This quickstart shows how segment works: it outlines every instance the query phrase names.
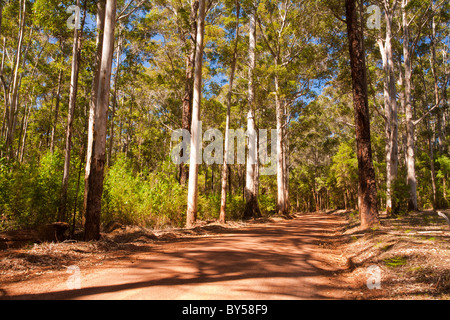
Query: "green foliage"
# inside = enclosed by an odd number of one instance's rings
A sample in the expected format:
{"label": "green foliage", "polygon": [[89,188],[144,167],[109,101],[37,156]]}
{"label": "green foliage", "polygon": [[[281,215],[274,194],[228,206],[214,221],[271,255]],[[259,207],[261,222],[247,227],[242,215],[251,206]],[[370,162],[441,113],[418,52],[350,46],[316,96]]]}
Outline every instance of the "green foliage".
{"label": "green foliage", "polygon": [[30,227],[55,221],[58,207],[62,175],[63,157],[58,153],[52,154],[47,152],[41,160],[39,164],[29,164],[17,165],[11,168],[4,163],[0,163],[0,212],[1,210],[0,230],[16,228]]}
{"label": "green foliage", "polygon": [[[285,108],[286,132],[289,161],[291,207],[297,202],[300,210],[344,208],[344,199],[349,209],[357,206],[357,164],[355,150],[355,130],[346,26],[335,17],[344,17],[344,7],[337,1],[286,1],[262,0],[257,2],[258,16],[255,75],[255,118],[258,128],[275,128],[275,97]],[[127,18],[118,20],[114,48],[121,48],[118,69],[114,59],[110,102],[116,112],[109,112],[107,142],[108,153],[111,144],[111,167],[106,169],[102,211],[104,223],[116,219],[124,223],[159,227],[184,225],[188,190],[177,182],[178,169],[169,161],[171,131],[181,127],[181,109],[186,81],[186,56],[194,45],[190,35],[190,1],[157,0],[146,2]],[[23,46],[19,54],[19,87],[14,136],[11,148],[16,155],[25,141],[23,160],[17,155],[8,161],[0,158],[0,229],[32,226],[56,220],[59,203],[67,109],[69,90],[73,31],[67,28],[67,7],[76,3],[71,0],[27,0]],[[224,133],[229,71],[234,46],[236,17],[235,1],[214,2],[207,14],[203,68],[201,118],[204,130],[217,127]],[[68,221],[74,212],[81,221],[84,157],[96,48],[95,14],[97,1],[87,0],[79,3],[89,13],[81,40],[81,60],[76,111],[74,115],[71,163],[68,194]],[[379,202],[382,206],[386,198],[385,122],[382,115],[384,76],[376,32],[367,30],[366,39],[372,148]],[[418,42],[412,82],[415,117],[419,120],[433,100],[434,75],[431,66],[431,22],[418,31],[418,19],[427,14],[431,1],[413,0],[407,7],[411,20],[410,33]],[[248,36],[249,13],[256,3],[246,0],[241,2],[236,72],[232,96],[230,128],[245,130],[248,110]],[[1,1],[3,5],[1,30],[6,54],[2,71],[5,90],[0,99],[0,110],[6,127],[8,109],[3,96],[10,97],[18,44],[20,1]],[[415,154],[419,207],[432,207],[432,198],[429,138],[446,108],[429,114],[429,127],[422,121],[416,125]],[[220,179],[206,179],[202,168],[199,175],[199,187],[198,218],[204,220],[217,219],[220,205]],[[399,179],[393,182],[393,211],[400,214],[405,212],[409,196],[404,165],[405,142],[400,138],[406,134],[404,108],[399,108]],[[440,207],[449,207],[450,159],[434,140],[437,199]],[[227,219],[241,219],[245,205],[242,192],[245,175],[243,166],[232,168],[231,185],[232,194],[227,197]],[[263,216],[276,212],[276,176],[261,176],[259,183],[259,204]],[[436,10],[436,51],[441,52],[448,36],[449,6],[444,0]],[[435,71],[440,83],[444,79],[448,62],[438,54]],[[117,12],[130,13],[139,1],[120,0],[117,4]],[[402,61],[401,33],[393,36],[393,53]],[[2,128],[0,155],[6,156],[5,136],[6,128]],[[55,154],[48,153],[53,127],[55,131]],[[402,20],[396,11],[393,22],[396,26]],[[62,76],[59,100],[57,96],[60,71]],[[275,90],[274,75],[278,77],[279,89]],[[80,184],[77,191],[78,176],[81,172]],[[401,94],[405,84],[397,88]]]}
{"label": "green foliage", "polygon": [[[187,188],[183,188],[175,178],[176,167],[168,160],[160,164],[159,168],[152,172],[137,172],[133,170],[131,161],[122,156],[120,156],[106,174],[103,198],[103,215],[102,220],[105,224],[114,219],[122,223],[160,228],[167,227],[183,227],[185,220],[185,214],[187,207],[186,201],[187,197]],[[220,206],[220,197],[216,195],[199,194],[198,201],[198,218],[204,220],[217,219]]]}
{"label": "green foliage", "polygon": [[102,221],[106,223],[113,220],[117,220],[125,224],[150,225],[162,226],[170,224],[179,225],[178,213],[185,201],[185,193],[174,179],[167,177],[164,173],[160,172],[144,174],[140,173],[137,174],[133,171],[131,161],[122,156],[118,158],[114,164],[107,172],[105,179],[105,183],[103,197],[103,217]]}
{"label": "green foliage", "polygon": [[259,205],[262,216],[269,216],[272,214],[276,213],[277,204],[276,197],[273,196],[275,195],[269,194],[261,194],[258,199],[259,201]]}
{"label": "green foliage", "polygon": [[392,186],[392,212],[394,215],[399,214],[406,214],[408,210],[408,200],[410,195],[409,192],[409,187],[406,182],[406,171],[403,166],[399,171],[398,178],[393,181]]}
{"label": "green foliage", "polygon": [[356,185],[357,181],[357,159],[352,147],[346,143],[341,143],[339,147],[338,152],[334,155],[332,159],[333,163],[331,167],[331,176],[329,177],[334,177],[336,180],[336,186],[344,190],[351,189]]}
{"label": "green foliage", "polygon": [[42,28],[47,32],[52,35],[56,37],[61,37],[66,36],[71,33],[66,24],[70,14],[66,12],[66,8],[70,5],[68,1],[54,0],[35,0],[33,7],[33,20],[36,25]]}

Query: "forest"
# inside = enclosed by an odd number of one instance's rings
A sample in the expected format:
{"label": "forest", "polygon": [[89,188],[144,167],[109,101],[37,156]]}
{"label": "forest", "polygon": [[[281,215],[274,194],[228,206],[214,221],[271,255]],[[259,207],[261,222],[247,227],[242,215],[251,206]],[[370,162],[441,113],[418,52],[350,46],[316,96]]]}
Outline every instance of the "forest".
{"label": "forest", "polygon": [[[240,0],[0,0],[0,117],[0,232],[58,222],[66,222],[72,230],[83,228],[85,240],[99,239],[101,227],[112,221],[155,228],[194,226],[197,220],[237,220],[300,212],[315,212],[336,209],[357,210],[364,226],[373,227],[379,212],[394,216],[423,209],[446,209],[450,206],[449,95],[450,2],[443,0],[260,0],[256,1]],[[181,129],[190,134],[189,139],[178,134]],[[368,210],[373,217],[366,221],[363,215]]]}

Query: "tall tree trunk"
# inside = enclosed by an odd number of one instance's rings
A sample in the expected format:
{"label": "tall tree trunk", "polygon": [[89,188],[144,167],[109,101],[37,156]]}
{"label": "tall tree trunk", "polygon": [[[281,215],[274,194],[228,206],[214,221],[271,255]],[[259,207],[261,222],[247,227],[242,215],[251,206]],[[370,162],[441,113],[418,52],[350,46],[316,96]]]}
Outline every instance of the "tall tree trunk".
{"label": "tall tree trunk", "polygon": [[212,163],[211,166],[211,180],[210,189],[212,194],[214,194],[214,163]]}
{"label": "tall tree trunk", "polygon": [[386,27],[386,37],[383,45],[382,39],[378,41],[383,62],[384,80],[384,96],[385,112],[386,162],[386,211],[389,216],[391,214],[393,205],[392,201],[393,187],[393,183],[397,177],[398,173],[398,110],[396,99],[396,84],[395,73],[392,44],[392,32],[393,18],[398,0],[395,0],[393,5],[391,6],[388,1],[384,0]]}
{"label": "tall tree trunk", "polygon": [[[197,25],[196,20],[199,4],[199,0],[191,0],[191,10],[189,19],[190,25],[190,38],[184,41],[189,41],[189,50],[186,59],[186,64],[185,85],[182,106],[182,129],[190,131],[191,127],[192,115],[191,115],[193,91],[194,69],[194,64],[196,53],[196,39]],[[180,163],[180,184],[185,185],[189,175],[189,166],[184,163]],[[183,150],[181,150],[180,157],[182,157]]]}
{"label": "tall tree trunk", "polygon": [[[444,81],[442,98],[443,100],[444,107],[443,108],[443,127],[444,147],[444,151],[446,147],[448,151],[448,137],[446,131],[447,123],[446,119],[448,118],[446,116],[449,108],[448,104],[447,95],[447,88],[449,77],[448,75],[447,75]],[[446,202],[447,200],[447,191],[446,187],[447,183],[447,176],[445,173],[442,178],[443,192],[443,197]],[[447,71],[445,68],[445,74],[448,74]]]}
{"label": "tall tree trunk", "polygon": [[346,14],[346,18],[349,46],[353,93],[353,99],[355,111],[356,137],[359,181],[358,192],[358,197],[359,209],[361,220],[361,229],[366,229],[378,224],[377,195],[375,173],[373,166],[370,133],[370,117],[368,105],[367,75],[366,74],[365,55],[362,44],[362,35],[358,29],[358,21],[356,7],[356,0],[345,0]]}
{"label": "tall tree trunk", "polygon": [[[432,115],[428,114],[426,121],[427,134],[428,140],[428,153],[430,161],[430,169],[432,192],[432,202],[433,208],[435,211],[438,207],[437,194],[436,178],[434,158],[434,145],[436,129],[432,125]],[[439,103],[439,93],[437,83],[437,79],[435,67],[434,65],[435,61],[435,57],[433,53],[430,62],[434,80],[434,96],[436,105],[440,104]],[[422,97],[422,102],[423,106],[427,106],[428,95],[425,77],[424,73],[422,73],[422,81],[423,85],[424,93]],[[436,127],[438,124],[438,118],[441,116],[438,112],[436,115]],[[431,47],[434,47],[433,43]],[[439,141],[438,144],[439,147]]]}
{"label": "tall tree trunk", "polygon": [[257,158],[256,133],[254,122],[253,112],[250,110],[248,114],[247,128],[248,136],[248,154],[246,168],[246,176],[245,195],[246,205],[244,213],[244,219],[260,216],[260,212],[255,192],[254,177],[256,169],[255,168],[258,162]]}
{"label": "tall tree trunk", "polygon": [[[116,64],[114,80],[114,85],[112,109],[110,122],[110,131],[109,144],[107,160],[107,167],[111,166],[112,162],[112,152],[114,145],[114,119],[117,106],[117,85],[119,74],[120,61],[120,57],[122,53],[123,37],[119,33],[118,40],[118,45],[116,51]],[[118,25],[119,32],[122,28],[121,24]]]}
{"label": "tall tree trunk", "polygon": [[230,165],[227,165],[228,169],[228,190],[229,198],[231,201],[233,193],[232,186],[232,170]]}
{"label": "tall tree trunk", "polygon": [[70,231],[70,237],[73,238],[75,230],[76,220],[76,215],[78,204],[78,199],[80,186],[80,182],[82,174],[85,155],[85,149],[84,142],[81,147],[80,154],[80,159],[78,171],[78,175],[76,188],[76,192],[74,201],[74,205],[72,217],[72,227]]}
{"label": "tall tree trunk", "polygon": [[99,82],[101,58],[102,58],[103,39],[105,18],[105,8],[106,0],[97,1],[97,8],[96,21],[97,25],[96,46],[95,67],[94,72],[89,105],[88,135],[88,137],[86,156],[85,179],[85,185],[82,216],[82,224],[84,227],[86,220],[85,213],[87,204],[86,202],[88,197],[90,185],[88,180],[90,173],[91,166],[93,155],[94,139],[95,117],[97,109],[98,86]]}
{"label": "tall tree trunk", "polygon": [[289,121],[287,107],[286,107],[284,111],[285,113],[285,130],[283,130],[283,137],[284,141],[283,145],[284,151],[283,150],[284,155],[283,159],[284,177],[285,180],[284,185],[285,186],[284,191],[284,200],[287,212],[288,214],[290,206],[289,193],[289,140],[288,123]]}
{"label": "tall tree trunk", "polygon": [[[2,56],[2,58],[0,68],[0,80],[2,85],[3,91],[4,109],[2,119],[2,125],[1,129],[0,138],[5,138],[5,135],[8,121],[9,111],[9,104],[7,90],[7,86],[4,77],[3,73],[4,71],[4,65],[6,53],[6,37],[3,37]],[[3,151],[4,150],[0,151],[0,157],[3,157]],[[3,8],[0,8],[1,12]]]}
{"label": "tall tree trunk", "polygon": [[[32,107],[30,103],[30,106],[25,108],[24,120],[23,129],[23,133],[21,145],[19,155],[19,162],[22,163],[23,163],[25,148],[27,133],[29,118],[31,113]],[[27,110],[28,108],[28,112]]]}
{"label": "tall tree trunk", "polygon": [[410,52],[408,19],[406,9],[409,0],[402,0],[402,8],[403,40],[404,69],[405,71],[405,104],[406,112],[407,148],[406,154],[407,174],[407,183],[409,186],[409,191],[410,195],[408,203],[408,209],[413,210],[418,210],[417,197],[417,183],[415,169],[415,155],[414,138],[415,126],[413,120],[412,93],[411,85],[412,79],[412,70]]}
{"label": "tall tree trunk", "polygon": [[201,148],[200,144],[201,136],[199,118],[200,114],[202,81],[203,44],[205,21],[205,0],[199,0],[199,10],[197,28],[195,65],[194,84],[193,101],[191,131],[191,144],[189,172],[188,195],[188,201],[186,220],[186,227],[192,227],[195,223],[197,216],[198,184],[198,163],[201,157]]}
{"label": "tall tree trunk", "polygon": [[[64,166],[62,185],[61,192],[59,211],[58,217],[59,221],[66,221],[66,213],[67,199],[69,176],[70,164],[71,146],[72,142],[73,122],[74,112],[76,107],[76,103],[78,87],[78,82],[79,66],[81,51],[81,32],[77,28],[78,23],[75,22],[73,43],[72,60],[72,66],[70,88],[69,99],[68,114],[66,132]],[[83,29],[86,14],[86,10],[85,9],[81,31]],[[77,0],[76,5],[80,7],[80,1]]]}
{"label": "tall tree trunk", "polygon": [[[440,97],[439,86],[438,82],[436,50],[437,43],[436,32],[436,24],[435,17],[433,14],[432,22],[431,63],[431,68],[433,76],[434,84],[434,91],[435,105],[441,104]],[[438,146],[439,154],[441,155],[444,153],[445,143],[444,133],[445,129],[445,120],[444,122],[445,109],[441,109],[441,107],[437,107],[436,118],[436,126],[438,138]],[[431,165],[433,193],[433,208],[436,209],[440,207],[440,203],[437,199],[434,164],[434,158],[430,157]],[[443,175],[443,190],[444,200],[446,196],[445,193],[446,182],[445,184],[445,175]],[[433,151],[432,146],[430,146],[430,156]],[[446,92],[446,84],[442,87],[444,87],[444,92]],[[433,5],[433,12],[434,10],[434,3]]]}
{"label": "tall tree trunk", "polygon": [[59,111],[60,100],[62,83],[62,76],[63,72],[60,68],[58,75],[58,84],[56,98],[54,115],[54,119],[51,134],[50,152],[53,154],[54,153],[55,143],[55,138],[57,125],[58,121]]}
{"label": "tall tree trunk", "polygon": [[[4,65],[6,53],[6,37],[3,37],[2,56],[2,58],[0,68],[0,79],[2,86],[3,90],[4,108],[2,119],[2,123],[1,132],[0,138],[4,138],[7,126],[8,119],[9,113],[9,108],[8,104],[9,104],[7,92],[7,86],[4,77],[3,73],[4,71]],[[3,153],[0,153],[0,156],[3,157]],[[1,8],[0,8],[1,11],[3,9]]]}
{"label": "tall tree trunk", "polygon": [[85,240],[98,240],[100,237],[100,225],[101,203],[103,188],[104,171],[106,147],[107,117],[109,101],[112,61],[114,50],[114,36],[116,16],[116,0],[107,0],[105,8],[105,12],[104,29],[102,50],[97,89],[97,97],[94,121],[89,123],[90,130],[93,125],[93,136],[91,141],[89,141],[92,145],[88,146],[88,152],[92,153],[88,158],[86,170],[85,207]]}
{"label": "tall tree trunk", "polygon": [[276,115],[277,137],[276,141],[277,147],[277,209],[279,214],[283,215],[287,215],[287,205],[285,202],[285,183],[284,152],[283,139],[284,135],[283,124],[284,124],[283,117],[283,107],[280,100],[279,95],[278,65],[278,59],[279,58],[275,57],[275,76],[274,80],[275,86],[275,93]]}
{"label": "tall tree trunk", "polygon": [[7,158],[12,160],[13,156],[13,149],[12,145],[14,140],[14,135],[17,113],[17,108],[19,96],[19,73],[23,42],[25,25],[26,13],[26,0],[22,0],[20,4],[20,26],[19,30],[17,50],[14,65],[14,72],[13,79],[9,94],[9,112],[7,129],[6,138],[5,148],[7,152]]}
{"label": "tall tree trunk", "polygon": [[205,162],[204,166],[205,174],[204,173],[205,178],[204,191],[205,194],[208,194],[208,189],[207,185],[208,177],[208,166]]}
{"label": "tall tree trunk", "polygon": [[[219,223],[225,223],[226,219],[226,191],[227,185],[228,165],[228,156],[227,156],[229,149],[229,137],[230,115],[230,103],[227,103],[227,114],[226,119],[225,136],[225,140],[222,171],[221,192],[221,203],[219,217]],[[232,76],[230,76],[230,87],[232,83]],[[234,78],[234,72],[232,67],[232,74]],[[229,89],[229,96],[231,92]],[[230,100],[232,98],[227,98]],[[229,181],[230,187],[231,185]]]}
{"label": "tall tree trunk", "polygon": [[246,182],[245,193],[246,205],[244,213],[244,218],[247,219],[253,217],[261,216],[256,192],[255,175],[257,174],[258,164],[257,132],[255,126],[255,96],[254,75],[254,71],[256,64],[256,13],[254,8],[250,14],[249,31],[249,67],[248,74],[249,78],[248,89],[248,100],[249,108],[247,125],[248,141],[248,154],[246,168]]}
{"label": "tall tree trunk", "polygon": [[128,158],[129,146],[131,142],[132,138],[132,134],[133,128],[132,129],[133,112],[133,108],[134,98],[133,93],[131,97],[130,103],[127,127],[126,133],[125,152],[125,157]]}
{"label": "tall tree trunk", "polygon": [[433,136],[433,134],[431,124],[431,115],[428,116],[427,124],[428,138],[429,150],[430,166],[430,170],[432,189],[432,201],[433,209],[436,210],[437,208],[437,197],[436,178],[434,160]]}
{"label": "tall tree trunk", "polygon": [[[434,91],[435,103],[436,105],[440,104],[440,98],[438,78],[437,70],[436,65],[437,65],[436,50],[437,45],[436,30],[437,26],[436,25],[436,21],[435,16],[433,13],[432,22],[432,30],[431,53],[431,69],[433,77],[434,83]],[[443,153],[444,145],[444,140],[442,126],[442,116],[441,107],[437,107],[437,113],[436,126],[438,138],[438,148],[441,155]],[[433,2],[433,12],[435,9],[435,5]]]}
{"label": "tall tree trunk", "polygon": [[[391,193],[390,192],[391,199],[391,203],[387,207],[392,207],[392,183],[397,179],[398,171],[398,109],[396,99],[397,99],[396,82],[394,62],[392,44],[390,40],[389,43],[386,47],[387,47],[387,54],[389,74],[389,104],[391,112],[391,122],[390,127],[391,127],[389,139],[390,141],[390,171]],[[393,11],[389,16],[388,20],[389,28],[389,32],[392,33],[393,15],[395,11],[395,5],[391,10]],[[392,35],[389,36],[392,38]]]}

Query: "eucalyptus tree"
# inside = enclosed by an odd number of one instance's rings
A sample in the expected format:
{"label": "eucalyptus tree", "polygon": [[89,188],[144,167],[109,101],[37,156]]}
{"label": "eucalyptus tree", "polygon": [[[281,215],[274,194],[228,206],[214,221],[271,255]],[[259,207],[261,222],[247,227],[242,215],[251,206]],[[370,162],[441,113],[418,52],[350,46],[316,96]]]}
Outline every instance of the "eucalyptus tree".
{"label": "eucalyptus tree", "polygon": [[186,227],[192,227],[196,221],[197,215],[198,187],[198,170],[199,154],[201,156],[200,142],[201,136],[199,121],[200,109],[202,93],[202,71],[204,40],[206,5],[205,0],[200,0],[197,26],[195,67],[194,78],[194,87],[192,112],[190,153],[188,193],[186,220]]}
{"label": "eucalyptus tree", "polygon": [[18,18],[17,44],[15,52],[15,56],[11,64],[11,72],[9,84],[7,84],[3,75],[1,78],[3,85],[4,91],[5,117],[4,115],[5,138],[5,149],[6,157],[11,160],[13,159],[13,146],[16,127],[19,103],[19,92],[21,76],[20,74],[21,64],[25,61],[23,52],[26,24],[26,20],[29,19],[27,9],[27,0],[22,0],[17,3],[13,2],[9,3],[9,8],[7,9],[17,10]]}
{"label": "eucalyptus tree", "polygon": [[[240,27],[240,5],[239,1],[235,1],[235,7],[234,9],[236,13],[235,28],[235,37],[233,47],[233,52],[231,58],[230,68],[229,85],[227,97],[227,108],[225,130],[225,134],[222,172],[221,183],[221,203],[220,207],[219,220],[221,223],[225,223],[226,217],[226,195],[228,175],[228,156],[230,144],[229,138],[230,134],[229,132],[230,126],[231,109],[232,99],[233,85],[235,74],[238,52],[239,35]],[[254,36],[255,35],[250,35],[250,39],[253,36],[253,44],[254,42]],[[253,52],[255,49],[253,45]],[[251,26],[249,30],[252,30]],[[251,34],[254,31],[250,31]],[[246,179],[249,179],[248,175]],[[254,64],[254,57],[253,62]]]}
{"label": "eucalyptus tree", "polygon": [[290,167],[288,155],[289,151],[288,136],[290,117],[290,109],[300,98],[308,93],[310,89],[311,79],[320,79],[325,68],[323,63],[327,57],[325,49],[315,39],[312,24],[303,18],[312,14],[316,7],[306,1],[284,1],[280,2],[267,0],[259,3],[257,13],[257,22],[263,42],[262,46],[267,53],[266,57],[273,83],[273,87],[271,92],[275,104],[277,132],[277,167],[278,213],[283,214],[289,213],[289,171]]}
{"label": "eucalyptus tree", "polygon": [[70,87],[66,133],[64,159],[64,167],[62,183],[61,199],[59,211],[59,221],[66,221],[67,192],[69,181],[69,176],[73,129],[73,121],[76,104],[78,88],[78,83],[82,43],[83,31],[86,19],[87,7],[87,0],[85,0],[82,20],[78,14],[80,9],[80,0],[77,0],[76,4],[75,19],[73,29],[73,42],[72,55],[71,74]]}
{"label": "eucalyptus tree", "polygon": [[[423,28],[431,22],[437,10],[443,5],[445,1],[438,1],[437,5],[433,1],[419,2],[411,2],[408,0],[402,0],[401,6],[402,22],[402,33],[403,58],[404,76],[404,92],[406,120],[406,154],[407,180],[410,195],[408,205],[410,210],[418,210],[417,189],[417,183],[415,159],[415,127],[423,118],[414,120],[413,100],[413,90],[412,86],[413,66],[414,54],[418,44],[423,35]],[[416,5],[419,14],[411,15],[410,10]],[[411,35],[412,31],[410,26],[414,23],[416,26],[414,36]],[[438,95],[433,108],[437,108],[440,104]],[[433,65],[430,69],[433,70]],[[432,38],[431,42],[434,42]]]}
{"label": "eucalyptus tree", "polygon": [[[54,38],[57,40],[54,44],[50,44],[49,55],[52,62],[45,64],[48,68],[44,74],[51,78],[53,83],[57,82],[57,88],[52,88],[52,101],[55,101],[54,109],[52,108],[53,115],[51,115],[53,121],[51,131],[50,152],[54,153],[57,133],[57,125],[59,118],[61,96],[63,89],[64,73],[65,69],[64,64],[66,45],[70,32],[67,27],[67,15],[64,6],[60,5],[60,1],[48,1],[36,0],[33,5],[33,20],[35,25],[40,28],[42,33],[47,39]],[[56,80],[53,78],[55,73]]]}
{"label": "eucalyptus tree", "polygon": [[101,0],[98,5],[97,20],[97,31],[102,39],[101,50],[97,50],[101,55],[94,78],[93,89],[94,95],[93,106],[90,111],[89,126],[89,135],[86,167],[85,182],[84,215],[85,221],[84,225],[85,231],[84,236],[85,240],[98,240],[100,236],[101,201],[103,189],[104,170],[106,157],[107,114],[109,105],[110,87],[112,62],[114,50],[114,42],[116,18],[116,0],[107,0],[103,10]]}
{"label": "eucalyptus tree", "polygon": [[386,210],[389,215],[392,211],[392,188],[398,173],[398,115],[397,96],[394,53],[393,43],[394,37],[393,31],[395,27],[395,23],[394,19],[397,15],[397,10],[399,6],[399,0],[389,1],[391,0],[382,0],[378,2],[384,11],[385,31],[385,36],[384,41],[380,36],[377,40],[381,55],[384,74],[384,104],[385,118],[386,160]]}
{"label": "eucalyptus tree", "polygon": [[375,172],[373,167],[371,141],[369,108],[368,103],[368,88],[364,46],[362,45],[363,37],[358,26],[358,18],[356,4],[356,0],[346,0],[345,3],[348,38],[351,68],[353,95],[353,101],[355,112],[355,122],[359,181],[358,182],[358,205],[360,216],[360,225],[361,229],[366,229],[377,225],[379,222],[377,202],[377,193],[375,176]]}

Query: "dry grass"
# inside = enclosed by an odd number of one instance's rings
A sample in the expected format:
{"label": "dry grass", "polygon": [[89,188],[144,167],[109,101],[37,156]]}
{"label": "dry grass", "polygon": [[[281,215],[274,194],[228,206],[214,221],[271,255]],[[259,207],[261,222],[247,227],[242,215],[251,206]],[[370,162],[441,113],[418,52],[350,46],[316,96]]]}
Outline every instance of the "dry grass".
{"label": "dry grass", "polygon": [[57,243],[48,242],[29,244],[20,248],[12,248],[0,251],[0,283],[22,281],[41,274],[65,269],[72,264],[81,267],[88,267],[102,264],[107,260],[126,258],[130,254],[142,251],[157,251],[160,244],[165,242],[184,241],[200,237],[210,237],[229,232],[235,228],[239,228],[248,224],[244,222],[227,222],[224,226],[212,221],[198,221],[196,227],[191,229],[177,228],[172,228],[157,230],[134,226],[120,226],[108,233],[102,233],[101,241],[88,242],[71,240]]}
{"label": "dry grass", "polygon": [[[362,233],[355,230],[346,231],[343,237],[347,237],[347,243],[343,247],[343,253],[347,258],[350,271],[345,274],[346,277],[352,279],[355,286],[350,294],[350,298],[363,299],[450,299],[450,231],[445,221],[432,211],[412,213],[405,217],[391,218],[382,218],[380,227],[374,230],[367,231]],[[366,283],[367,276],[367,268],[372,265],[376,265],[382,270],[381,289],[368,290]]]}
{"label": "dry grass", "polygon": [[[382,218],[380,228],[359,233],[356,227],[357,223],[356,217],[352,216],[345,230],[337,231],[333,241],[328,241],[318,244],[319,253],[331,266],[342,265],[342,271],[335,274],[336,279],[349,284],[347,295],[347,299],[450,299],[450,230],[443,219],[432,211],[411,213],[407,216],[396,218]],[[197,226],[191,229],[177,228],[161,230],[154,230],[132,226],[120,226],[111,232],[102,234],[102,240],[95,242],[80,242],[72,241],[56,243],[43,243],[30,245],[19,249],[0,250],[0,283],[7,283],[25,280],[41,274],[65,269],[71,265],[86,267],[100,265],[109,260],[126,259],[132,254],[142,251],[157,252],[164,242],[186,241],[201,237],[213,237],[233,232],[235,228],[242,228],[254,223],[274,222],[284,218],[278,217],[247,222],[228,222],[225,226],[212,221],[199,221]],[[367,268],[372,265],[376,265],[381,268],[381,290],[368,290],[366,283],[368,277]],[[348,219],[349,213],[337,212],[332,214],[345,215]]]}

